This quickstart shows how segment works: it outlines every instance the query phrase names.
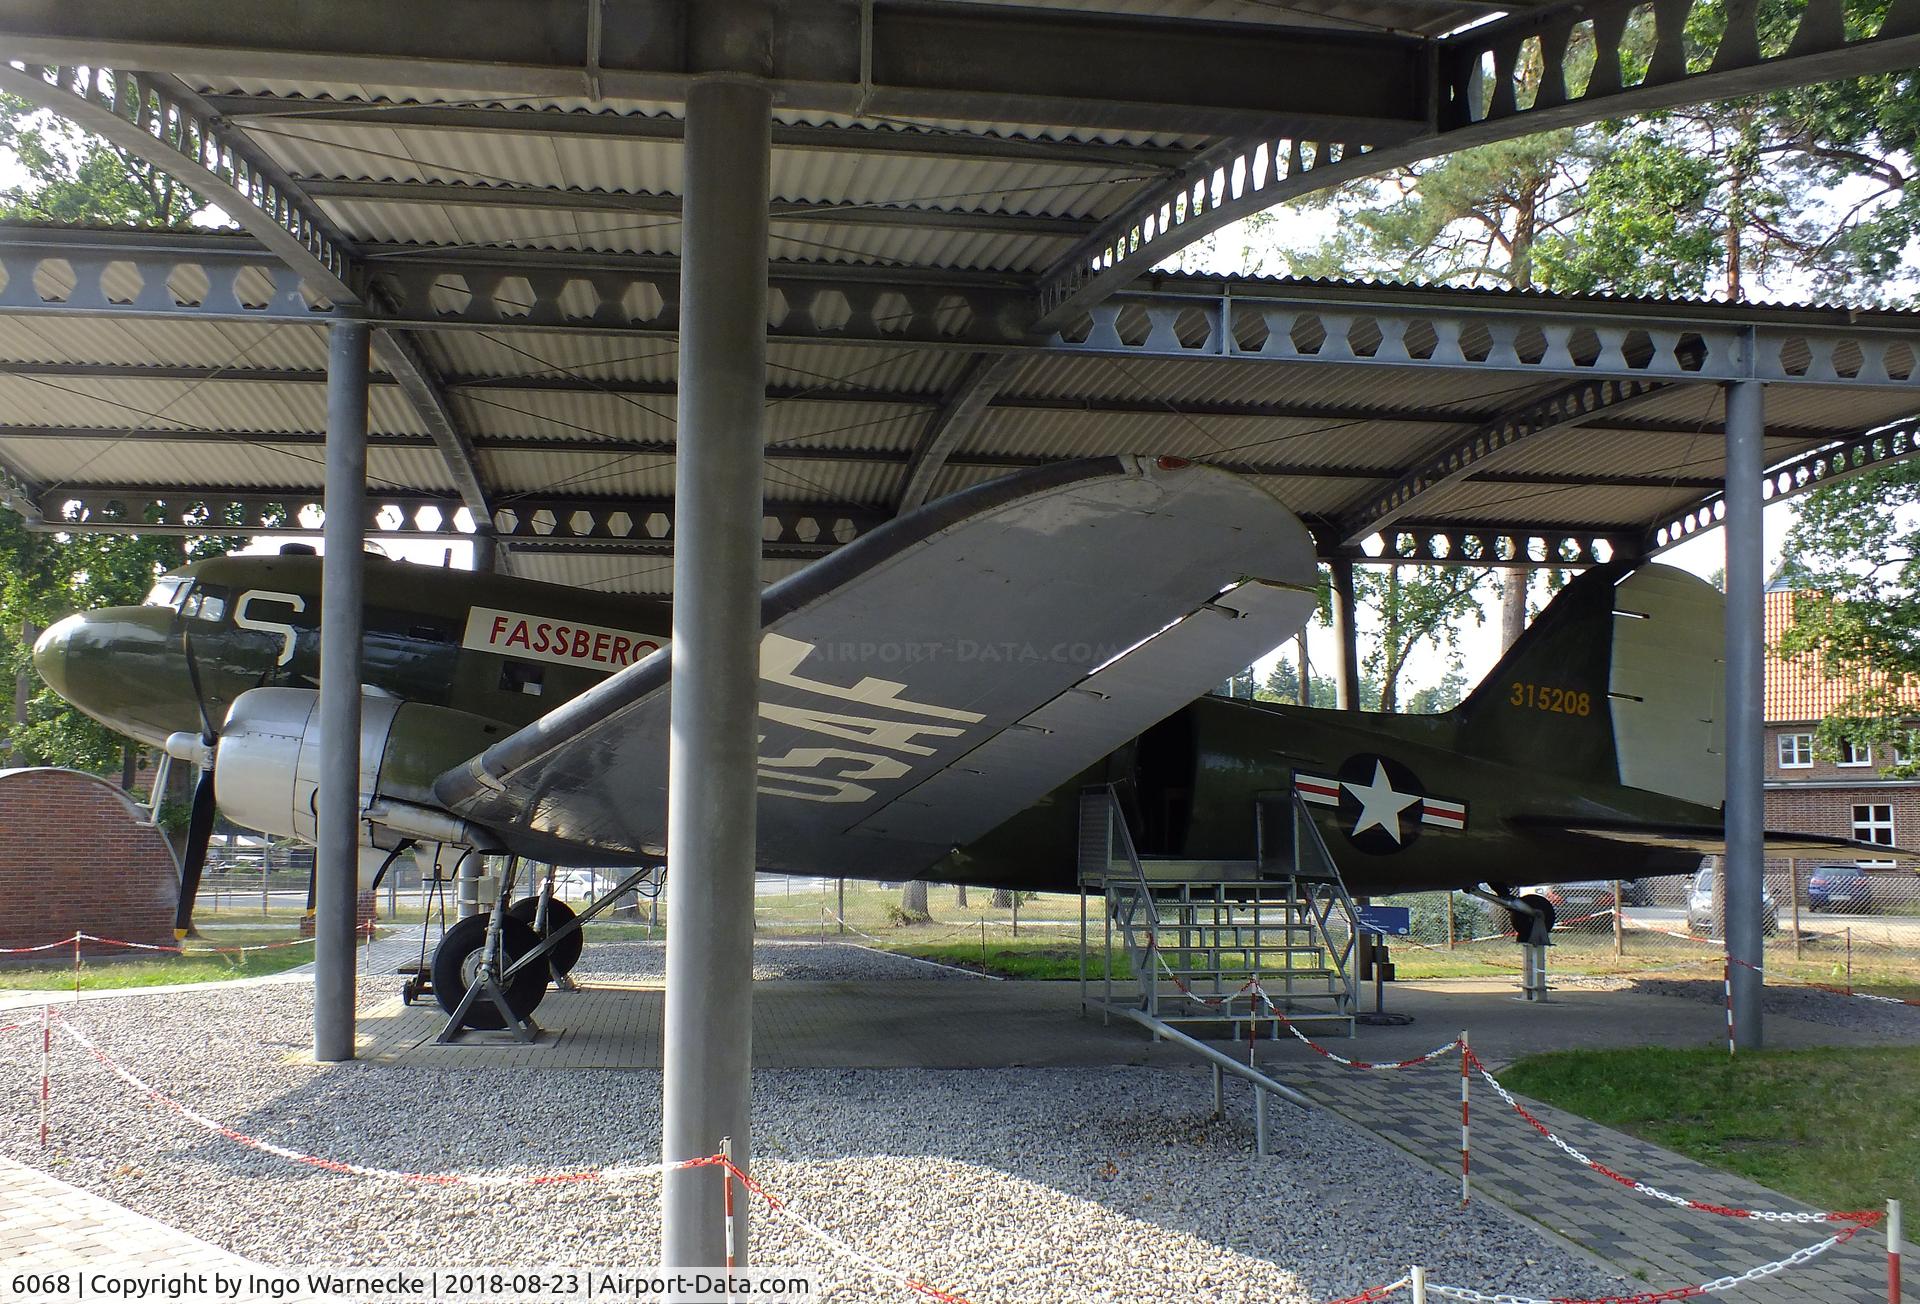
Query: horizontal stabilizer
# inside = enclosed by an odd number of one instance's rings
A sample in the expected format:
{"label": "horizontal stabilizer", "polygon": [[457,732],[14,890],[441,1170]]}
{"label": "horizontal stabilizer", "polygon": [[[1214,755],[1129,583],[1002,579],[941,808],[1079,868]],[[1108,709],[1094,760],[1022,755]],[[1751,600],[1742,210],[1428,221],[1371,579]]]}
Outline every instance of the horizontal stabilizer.
{"label": "horizontal stabilizer", "polygon": [[[1698,826],[1592,821],[1574,824],[1543,821],[1517,820],[1532,830],[1696,853],[1703,856],[1726,854],[1725,830],[1717,826]],[[1764,836],[1768,853],[1775,856],[1826,856],[1851,860],[1866,859],[1920,861],[1920,853],[1897,847],[1834,836],[1767,829]]]}

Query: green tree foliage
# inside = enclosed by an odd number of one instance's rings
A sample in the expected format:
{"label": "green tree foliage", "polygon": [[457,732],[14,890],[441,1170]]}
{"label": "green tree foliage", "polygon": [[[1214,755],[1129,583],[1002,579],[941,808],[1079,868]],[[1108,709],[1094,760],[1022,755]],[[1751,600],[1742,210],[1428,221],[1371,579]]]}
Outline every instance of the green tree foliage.
{"label": "green tree foliage", "polygon": [[[64,703],[38,680],[31,668],[31,635],[72,612],[140,602],[157,576],[193,557],[227,551],[243,540],[110,534],[65,534],[29,531],[17,514],[0,510],[0,670],[16,690],[5,738],[10,764],[56,764],[105,773],[120,768],[125,741]],[[24,176],[20,183],[0,193],[0,219],[175,228],[207,224],[207,205],[152,166],[13,97],[0,96],[0,149]]]}
{"label": "green tree foliage", "polygon": [[[1278,703],[1299,704],[1299,686],[1297,668],[1285,660],[1277,662],[1256,694],[1256,699]],[[1331,709],[1337,707],[1337,688],[1330,673],[1311,674],[1310,700],[1305,704],[1316,708]],[[1363,700],[1378,700],[1379,684],[1362,673],[1361,690]]]}
{"label": "green tree foliage", "polygon": [[[1454,154],[1343,188],[1311,203],[1333,206],[1341,216],[1339,232],[1317,248],[1291,251],[1293,268],[1309,276],[1369,276],[1615,294],[1752,296],[1757,280],[1784,294],[1805,289],[1870,302],[1900,302],[1913,296],[1909,267],[1920,224],[1920,196],[1909,183],[1920,137],[1920,71],[1908,70],[1527,137]],[[1784,0],[1761,0],[1762,41],[1789,41],[1806,6]],[[1698,48],[1711,48],[1725,22],[1725,0],[1700,0],[1687,19]],[[1627,39],[1627,60],[1645,62],[1652,47],[1646,10]],[[1847,22],[1864,27],[1879,23],[1887,6],[1879,1],[1849,8]],[[1572,51],[1575,64],[1592,58],[1590,46]]]}
{"label": "green tree foliage", "polygon": [[0,95],[0,148],[25,175],[22,183],[0,192],[0,218],[16,220],[176,229],[203,224],[210,207],[166,174],[137,158],[16,97]]}
{"label": "green tree foliage", "polygon": [[1842,740],[1879,747],[1876,756],[1890,758],[1898,745],[1908,757],[1892,771],[1906,776],[1920,772],[1910,741],[1911,708],[1903,710],[1890,686],[1920,682],[1920,463],[1906,461],[1827,486],[1805,497],[1786,540],[1785,556],[1794,585],[1802,593],[1775,651],[1786,658],[1814,658],[1829,676],[1861,684],[1819,728],[1819,747],[1831,757]]}
{"label": "green tree foliage", "polygon": [[1451,710],[1462,702],[1470,686],[1462,669],[1457,664],[1449,668],[1438,683],[1418,690],[1408,699],[1407,712],[1411,714],[1439,714]]}
{"label": "green tree foliage", "polygon": [[1457,655],[1462,629],[1468,622],[1477,625],[1485,622],[1483,604],[1497,586],[1492,570],[1459,566],[1356,567],[1356,600],[1376,613],[1380,629],[1361,661],[1377,685],[1377,695],[1363,690],[1363,700],[1382,712],[1399,711],[1401,680],[1412,653],[1424,647]]}

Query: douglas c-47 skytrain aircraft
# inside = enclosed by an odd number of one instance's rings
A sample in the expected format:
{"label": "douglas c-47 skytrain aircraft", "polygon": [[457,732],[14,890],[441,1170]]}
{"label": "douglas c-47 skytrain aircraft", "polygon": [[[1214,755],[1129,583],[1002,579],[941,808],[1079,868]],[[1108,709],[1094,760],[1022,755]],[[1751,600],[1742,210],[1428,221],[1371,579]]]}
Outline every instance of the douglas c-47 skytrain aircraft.
{"label": "douglas c-47 skytrain aircraft", "polygon": [[[1172,458],[1107,457],[1029,470],[944,498],[868,534],[764,592],[761,654],[759,860],[765,870],[812,875],[944,881],[1042,891],[1076,891],[1079,794],[1090,785],[1113,785],[1141,855],[1192,861],[1257,861],[1257,802],[1297,793],[1355,895],[1563,880],[1684,872],[1722,844],[1722,595],[1701,580],[1661,565],[1598,565],[1568,585],[1462,706],[1439,716],[1364,715],[1201,696],[1296,633],[1316,604],[1317,564],[1308,531],[1278,500],[1242,477]],[[668,605],[483,574],[371,561],[366,577],[361,804],[366,865],[409,840],[577,865],[646,863],[664,856],[671,668]],[[206,559],[162,578],[144,605],[76,615],[48,629],[34,651],[39,672],[62,697],[109,726],[202,767],[177,922],[187,926],[217,802],[232,821],[271,834],[312,838],[318,759],[319,558],[288,555]],[[447,930],[433,963],[437,999],[457,1011],[488,933],[484,914]],[[541,1000],[548,964],[508,971],[505,995],[517,1019]],[[499,931],[509,963],[540,943],[532,928],[509,917]],[[551,936],[553,971],[565,972],[581,943],[562,921]],[[1853,850],[1859,843],[1769,834],[1809,849]],[[468,1025],[501,1027],[501,1012],[469,1001]]]}

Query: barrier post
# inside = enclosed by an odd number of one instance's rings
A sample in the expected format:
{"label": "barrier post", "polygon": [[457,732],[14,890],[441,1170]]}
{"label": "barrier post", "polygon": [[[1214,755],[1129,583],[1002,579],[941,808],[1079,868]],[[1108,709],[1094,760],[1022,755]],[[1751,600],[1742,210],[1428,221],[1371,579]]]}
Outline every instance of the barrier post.
{"label": "barrier post", "polygon": [[51,1015],[51,1003],[42,1005],[42,1034],[39,1135],[40,1147],[44,1152],[49,1146]]}
{"label": "barrier post", "polygon": [[736,1266],[735,1248],[734,1187],[731,1136],[724,1136],[720,1143],[720,1153],[725,1161],[722,1166],[725,1260],[725,1266],[730,1269]]}
{"label": "barrier post", "polygon": [[73,937],[73,992],[75,1000],[79,1000],[81,977],[81,945],[83,934],[77,930]]}
{"label": "barrier post", "polygon": [[1887,1206],[1888,1288],[1888,1304],[1901,1304],[1901,1255],[1900,1244],[1902,1236],[1902,1202],[1897,1199],[1890,1199]]}
{"label": "barrier post", "polygon": [[1615,879],[1612,883],[1613,901],[1613,916],[1614,952],[1616,959],[1624,955],[1624,935],[1623,914],[1624,910],[1623,887],[1621,881]]}
{"label": "barrier post", "polygon": [[1460,1054],[1461,1153],[1461,1203],[1464,1208],[1470,1201],[1470,1043],[1468,1030],[1462,1030],[1459,1040]]}
{"label": "barrier post", "polygon": [[1736,1045],[1734,1015],[1734,1002],[1732,984],[1732,961],[1730,955],[1723,958],[1723,982],[1727,1028],[1727,1042],[1730,1059],[1736,1055]]}
{"label": "barrier post", "polygon": [[1427,1304],[1427,1293],[1426,1270],[1422,1265],[1411,1265],[1409,1273],[1412,1304]]}

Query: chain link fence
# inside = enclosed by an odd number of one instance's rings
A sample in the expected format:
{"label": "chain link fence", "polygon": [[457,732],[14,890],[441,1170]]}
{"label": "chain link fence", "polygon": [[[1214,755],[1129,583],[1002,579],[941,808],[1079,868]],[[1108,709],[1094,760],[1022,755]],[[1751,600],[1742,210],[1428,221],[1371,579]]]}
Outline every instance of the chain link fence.
{"label": "chain link fence", "polygon": [[[1763,914],[1765,960],[1770,970],[1787,979],[1920,987],[1920,875],[1890,866],[1859,866],[1851,863],[1769,860]],[[1711,856],[1693,873],[1624,881],[1593,881],[1523,887],[1519,892],[1546,897],[1557,915],[1550,966],[1561,973],[1629,973],[1698,966],[1704,974],[1720,965],[1724,951],[1724,883]],[[1411,912],[1413,935],[1393,943],[1399,978],[1462,977],[1517,970],[1522,967],[1512,921],[1506,909],[1464,893],[1425,893],[1377,899],[1379,904],[1405,905]]]}

